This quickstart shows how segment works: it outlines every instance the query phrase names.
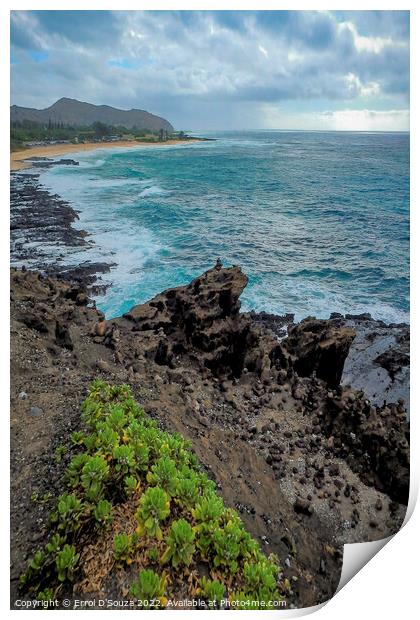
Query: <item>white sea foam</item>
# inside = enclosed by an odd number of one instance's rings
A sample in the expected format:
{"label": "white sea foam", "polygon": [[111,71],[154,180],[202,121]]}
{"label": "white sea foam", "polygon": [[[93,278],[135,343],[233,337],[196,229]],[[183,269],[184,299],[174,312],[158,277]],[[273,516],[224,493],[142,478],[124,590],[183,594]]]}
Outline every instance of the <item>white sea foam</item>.
{"label": "white sea foam", "polygon": [[[293,284],[289,281],[284,283],[284,287],[274,291],[272,296],[268,298],[264,287],[257,285],[246,288],[242,296],[242,310],[247,311],[254,310],[258,312],[262,311],[282,315],[286,313],[294,313],[296,321],[300,321],[309,316],[315,316],[319,318],[328,318],[333,311],[343,314],[355,314],[370,313],[373,319],[380,319],[387,323],[410,323],[410,313],[396,308],[390,305],[373,301],[359,302],[354,300],[350,303],[349,298],[334,292],[319,284],[317,288],[313,288],[306,282]],[[284,300],[288,300],[288,305],[284,304]]]}
{"label": "white sea foam", "polygon": [[[133,272],[136,272],[136,281],[140,287],[145,264],[153,260],[162,247],[160,243],[149,230],[134,220],[119,216],[119,210],[133,201],[132,186],[136,185],[141,188],[146,185],[156,194],[165,192],[158,185],[151,185],[152,179],[145,180],[117,178],[105,179],[91,176],[92,172],[69,167],[61,168],[56,167],[44,172],[40,178],[44,185],[67,200],[79,213],[79,219],[72,225],[76,228],[86,230],[94,242],[90,247],[84,247],[79,254],[73,252],[71,258],[73,263],[78,258],[83,261],[114,263],[110,273],[101,275],[101,283],[114,285],[107,291],[106,307],[108,316],[116,315],[121,305],[121,301],[130,289],[133,281]],[[123,189],[124,186],[131,186],[131,192],[128,196],[120,195],[119,200],[103,200],[107,193],[113,194],[113,189]],[[134,192],[134,197],[138,200],[138,194]],[[104,298],[97,298],[99,304]],[[134,294],[133,303],[137,300]],[[62,248],[63,254],[67,250]]]}
{"label": "white sea foam", "polygon": [[140,193],[140,197],[145,197],[157,195],[163,195],[168,193],[168,191],[156,185],[152,185],[151,187],[147,187]]}

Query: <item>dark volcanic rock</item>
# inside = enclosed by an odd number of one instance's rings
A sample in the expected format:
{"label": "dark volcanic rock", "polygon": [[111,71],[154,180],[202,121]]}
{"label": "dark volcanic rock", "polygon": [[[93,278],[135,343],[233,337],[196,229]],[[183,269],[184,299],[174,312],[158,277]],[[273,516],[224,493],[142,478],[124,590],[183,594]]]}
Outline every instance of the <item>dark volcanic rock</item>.
{"label": "dark volcanic rock", "polygon": [[409,457],[409,429],[404,412],[398,413],[387,406],[381,407],[372,407],[361,392],[355,400],[354,393],[344,393],[341,399],[328,397],[321,421],[323,430],[326,434],[335,438],[336,451],[339,455],[345,451],[349,463],[366,483],[386,492],[393,499],[406,505],[408,501],[410,472]]}
{"label": "dark volcanic rock", "polygon": [[337,387],[340,382],[345,361],[353,340],[356,335],[355,331],[346,327],[338,327],[328,320],[315,319],[310,317],[290,329],[288,338],[283,343],[284,348],[289,354],[294,368],[298,375],[309,378],[313,373],[332,387]]}
{"label": "dark volcanic rock", "polygon": [[[379,539],[396,532],[402,521],[408,486],[408,450],[409,428],[402,405],[373,407],[363,392],[338,385],[345,353],[353,332],[341,324],[342,316],[327,322],[311,320],[290,329],[291,336],[280,342],[269,325],[240,313],[239,297],[248,280],[238,267],[223,269],[218,265],[186,286],[166,291],[146,304],[136,306],[124,317],[105,321],[103,314],[89,304],[84,287],[75,283],[29,271],[11,270],[12,366],[12,578],[15,585],[28,557],[34,553],[33,533],[39,533],[39,505],[29,500],[35,489],[41,496],[52,488],[61,493],[54,448],[69,441],[70,431],[81,430],[80,406],[90,382],[99,375],[115,383],[130,383],[137,400],[162,428],[180,433],[190,440],[204,469],[210,473],[229,506],[251,506],[242,515],[247,528],[255,537],[265,541],[264,550],[278,554],[280,565],[307,577],[294,583],[292,603],[305,608],[332,597],[341,576],[341,548],[344,543]],[[30,406],[42,407],[43,416],[30,416]],[[298,369],[311,375],[300,377]]]}
{"label": "dark volcanic rock", "polygon": [[294,510],[298,513],[304,514],[308,516],[312,515],[313,513],[313,509],[311,505],[310,501],[298,497],[295,501],[294,506]]}
{"label": "dark volcanic rock", "polygon": [[[74,318],[74,310],[71,302],[78,300],[77,304],[82,307],[86,305],[89,298],[85,295],[84,304],[80,301],[85,289],[55,280],[40,277],[38,273],[27,271],[21,271],[13,270],[11,274],[11,286],[12,292],[19,289],[20,300],[27,303],[19,304],[15,314],[16,319],[28,327],[50,338],[53,343],[60,347],[72,350],[73,346],[72,334]],[[36,304],[30,302],[34,297],[38,300]],[[54,306],[49,303],[52,297],[55,301]]]}
{"label": "dark volcanic rock", "polygon": [[379,365],[387,371],[392,381],[394,381],[396,376],[401,370],[404,366],[405,367],[409,366],[410,358],[408,354],[400,351],[396,351],[392,349],[388,349],[388,350],[381,354],[376,358],[375,358],[374,362]]}
{"label": "dark volcanic rock", "polygon": [[410,331],[408,325],[385,325],[382,321],[353,319],[342,322],[355,330],[357,334],[345,363],[342,379],[342,383],[350,385],[358,389],[362,389],[374,405],[383,405],[383,403],[397,403],[400,399],[404,400],[405,407],[409,416],[409,386],[410,364]]}
{"label": "dark volcanic rock", "polygon": [[133,330],[160,332],[155,353],[155,361],[160,364],[168,363],[172,358],[173,354],[189,348],[200,351],[200,356],[205,366],[219,374],[230,372],[238,376],[242,371],[251,323],[248,317],[239,314],[240,306],[239,297],[247,283],[248,279],[238,266],[226,269],[215,268],[206,272],[186,286],[168,290],[157,296],[147,303],[133,308],[123,316],[133,323]]}
{"label": "dark volcanic rock", "polygon": [[[57,244],[61,246],[85,246],[85,232],[72,228],[71,224],[78,219],[78,214],[69,204],[58,196],[50,194],[39,182],[39,176],[32,173],[16,173],[11,175],[11,249],[12,259],[16,262],[20,260],[24,261],[31,257],[28,248],[28,244]],[[38,249],[42,253],[42,246]]]}
{"label": "dark volcanic rock", "polygon": [[264,311],[260,312],[251,311],[249,315],[254,324],[263,326],[272,331],[278,336],[282,338],[287,336],[287,330],[289,326],[293,325],[294,321],[294,314],[288,313],[284,315],[279,315],[268,313]]}
{"label": "dark volcanic rock", "polygon": [[[410,329],[407,324],[385,324],[383,321],[372,319],[369,313],[358,315],[343,315],[334,311],[329,318],[329,323],[337,328],[349,328],[355,331],[356,336],[352,342],[344,364],[341,381],[342,385],[350,385],[355,388],[363,390],[373,404],[378,405],[385,403],[396,403],[403,399],[405,408],[409,416],[409,393],[410,353],[409,349]],[[282,339],[285,335],[285,320],[288,315],[282,316],[271,315],[264,313],[249,313],[255,325],[263,325]]]}
{"label": "dark volcanic rock", "polygon": [[75,160],[71,159],[62,159],[56,160],[48,158],[42,157],[35,157],[31,158],[28,158],[23,161],[30,163],[33,167],[38,168],[49,168],[56,165],[66,165],[79,166],[79,162]]}
{"label": "dark volcanic rock", "polygon": [[[49,191],[39,183],[39,175],[31,172],[17,172],[11,174],[11,191],[10,246],[11,264],[16,267],[25,266],[36,269],[48,275],[52,275],[87,286],[92,293],[100,294],[105,287],[98,281],[98,274],[109,272],[113,264],[84,261],[74,265],[74,258],[70,258],[71,264],[65,262],[66,254],[70,256],[74,251],[78,253],[87,251],[93,243],[86,243],[87,232],[73,228],[73,224],[78,218],[78,214],[69,203]],[[35,163],[50,165],[61,163],[68,165],[78,165],[74,160],[51,161],[44,158],[37,158]]]}

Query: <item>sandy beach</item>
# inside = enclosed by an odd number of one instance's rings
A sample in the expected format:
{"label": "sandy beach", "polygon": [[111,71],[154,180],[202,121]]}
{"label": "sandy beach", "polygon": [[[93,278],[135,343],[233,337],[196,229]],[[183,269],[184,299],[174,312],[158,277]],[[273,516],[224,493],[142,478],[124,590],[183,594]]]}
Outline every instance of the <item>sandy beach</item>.
{"label": "sandy beach", "polygon": [[133,141],[124,141],[96,143],[74,144],[61,144],[42,146],[31,147],[20,151],[15,151],[10,154],[10,168],[12,171],[26,168],[30,166],[30,163],[24,160],[35,157],[55,157],[83,151],[89,151],[98,149],[122,147],[138,148],[151,147],[164,147],[170,145],[181,145],[194,142],[199,142],[199,139],[191,139],[189,140],[169,140],[163,143],[144,143]]}

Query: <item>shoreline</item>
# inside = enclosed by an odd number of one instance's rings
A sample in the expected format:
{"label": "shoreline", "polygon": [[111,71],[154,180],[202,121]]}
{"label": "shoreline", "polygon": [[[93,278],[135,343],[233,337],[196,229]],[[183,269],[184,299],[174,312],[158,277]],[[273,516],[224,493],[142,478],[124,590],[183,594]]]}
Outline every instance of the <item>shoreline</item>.
{"label": "shoreline", "polygon": [[[53,500],[41,504],[29,500],[35,492],[40,497],[61,495],[63,466],[68,462],[55,456],[64,444],[70,453],[69,432],[81,430],[80,403],[89,383],[99,377],[113,384],[128,383],[144,409],[165,430],[177,432],[191,442],[204,471],[210,472],[225,503],[238,511],[251,535],[264,542],[264,550],[277,556],[291,584],[290,603],[302,609],[332,597],[341,576],[343,544],[383,539],[397,532],[405,517],[408,483],[408,401],[394,390],[396,377],[405,385],[409,374],[400,370],[403,361],[402,338],[408,347],[410,335],[362,315],[334,315],[329,319],[308,319],[292,326],[292,316],[241,313],[239,298],[249,280],[239,267],[212,268],[188,284],[161,293],[123,315],[108,320],[89,300],[90,289],[102,286],[100,275],[112,265],[87,263],[71,264],[62,255],[46,270],[48,242],[55,238],[59,247],[83,249],[88,232],[71,229],[77,213],[68,202],[43,187],[36,172],[29,170],[11,177],[13,257],[20,254],[26,268],[11,269],[11,300],[13,380],[11,389],[12,487],[12,599],[27,556],[35,552],[34,540],[47,542],[48,530],[39,533],[40,511],[46,523]],[[389,462],[376,453],[378,445],[387,447]],[[31,471],[22,485],[21,470],[30,464]],[[210,337],[216,342],[214,351],[207,347]],[[184,317],[184,307],[191,308],[189,317]],[[369,445],[368,461],[362,456]],[[318,344],[329,343],[326,352]],[[28,507],[23,520],[21,506]],[[373,382],[379,370],[382,379]],[[26,373],[29,359],[32,374]],[[396,341],[389,350],[390,337]]]}
{"label": "shoreline", "polygon": [[10,170],[13,171],[24,169],[31,167],[31,163],[24,160],[36,157],[54,157],[64,155],[90,151],[101,149],[118,148],[132,148],[137,147],[141,148],[154,147],[161,147],[177,145],[183,145],[204,141],[198,138],[186,140],[169,140],[163,143],[147,142],[142,143],[129,140],[114,142],[75,144],[61,144],[31,147],[20,151],[15,151],[10,154]]}

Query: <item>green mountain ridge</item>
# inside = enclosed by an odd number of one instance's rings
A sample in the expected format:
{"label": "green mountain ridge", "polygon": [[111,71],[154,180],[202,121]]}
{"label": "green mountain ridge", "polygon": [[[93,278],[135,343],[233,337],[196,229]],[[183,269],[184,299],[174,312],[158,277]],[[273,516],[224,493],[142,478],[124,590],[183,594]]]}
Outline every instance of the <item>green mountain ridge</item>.
{"label": "green mountain ridge", "polygon": [[41,110],[12,105],[10,109],[11,122],[20,122],[25,120],[42,123],[62,123],[66,125],[89,126],[98,121],[109,125],[116,126],[120,125],[129,128],[134,127],[156,131],[163,129],[171,132],[175,130],[170,122],[163,118],[140,109],[122,110],[106,105],[99,106],[85,102],[63,97],[50,106]]}

